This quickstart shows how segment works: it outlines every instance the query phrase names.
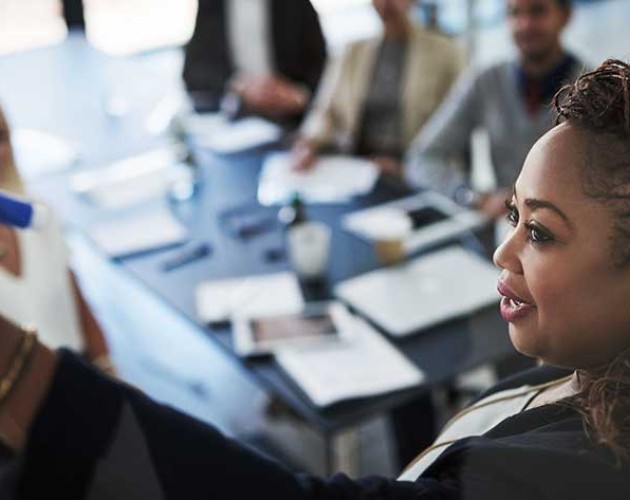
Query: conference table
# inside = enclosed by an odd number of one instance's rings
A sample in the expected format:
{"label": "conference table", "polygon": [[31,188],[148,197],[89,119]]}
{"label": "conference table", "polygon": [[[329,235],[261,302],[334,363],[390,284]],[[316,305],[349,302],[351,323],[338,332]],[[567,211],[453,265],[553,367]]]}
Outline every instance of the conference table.
{"label": "conference table", "polygon": [[[278,272],[291,268],[284,252],[284,227],[277,220],[277,207],[260,207],[256,198],[259,171],[268,148],[261,148],[230,155],[219,155],[194,147],[199,182],[195,194],[188,200],[168,203],[169,209],[188,230],[192,240],[211,244],[212,254],[171,272],[164,272],[161,265],[164,259],[162,252],[155,252],[116,261],[115,265],[154,293],[163,304],[190,322],[207,341],[217,347],[221,354],[247,371],[256,383],[324,437],[327,447],[328,469],[334,468],[333,449],[336,437],[370,418],[396,408],[435,388],[447,385],[463,372],[485,364],[499,362],[513,354],[506,327],[494,305],[468,317],[454,319],[405,338],[392,338],[385,332],[380,332],[426,375],[423,385],[383,395],[341,402],[325,409],[317,408],[270,356],[246,361],[235,354],[230,325],[206,325],[198,318],[193,293],[200,283],[219,278]],[[34,192],[54,207],[65,224],[80,231],[122,215],[109,213],[79,197],[69,189],[69,180],[78,169],[95,169],[112,161],[162,145],[172,140],[167,134],[147,133],[146,119],[162,96],[173,88],[178,77],[172,54],[124,59],[110,57],[95,50],[79,35],[71,35],[66,41],[58,45],[0,59],[0,94],[15,122],[61,135],[81,144],[83,153],[82,165],[70,171],[51,173],[33,181]],[[398,182],[381,178],[372,193],[345,204],[307,205],[308,218],[324,222],[332,228],[332,248],[330,265],[323,285],[304,285],[306,299],[330,298],[334,283],[379,267],[373,247],[339,227],[340,216],[351,211],[408,195],[410,190]],[[247,237],[238,237],[225,230],[225,215],[242,209],[267,218],[270,222],[262,233]],[[111,99],[112,81],[124,91],[124,82],[132,89],[132,104],[126,112],[114,117],[104,111],[104,100]],[[165,200],[155,200],[147,203],[163,204]],[[164,74],[171,75],[170,79],[155,77]]]}

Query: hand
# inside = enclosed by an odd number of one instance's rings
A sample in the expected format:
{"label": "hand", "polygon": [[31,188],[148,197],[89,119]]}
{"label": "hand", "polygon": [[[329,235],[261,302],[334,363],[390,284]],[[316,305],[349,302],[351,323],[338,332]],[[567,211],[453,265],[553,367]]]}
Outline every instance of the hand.
{"label": "hand", "polygon": [[308,102],[308,91],[301,87],[292,83],[286,79],[279,76],[256,77],[244,75],[237,78],[233,84],[232,88],[240,97],[247,108],[265,115],[274,116],[279,116],[298,113],[304,109]]}
{"label": "hand", "polygon": [[374,162],[381,173],[394,177],[402,177],[402,164],[396,157],[387,156],[381,155],[383,156],[375,156],[370,159]]}
{"label": "hand", "polygon": [[[52,382],[56,368],[57,359],[55,354],[41,344],[37,342],[27,361],[27,365],[16,380],[12,390],[3,402],[0,411],[0,434],[5,444],[13,450],[17,452],[21,451],[25,446],[31,426]],[[0,373],[6,374],[14,359],[14,354],[21,343],[25,334],[23,330],[0,315]]]}
{"label": "hand", "polygon": [[492,193],[482,194],[478,204],[478,208],[484,215],[490,219],[497,219],[507,213],[507,208],[505,204],[505,200],[511,197],[511,189],[502,189]]}
{"label": "hand", "polygon": [[299,139],[292,148],[290,162],[291,160],[291,169],[298,171],[307,171],[313,168],[318,156],[318,147],[314,142],[306,139]]}

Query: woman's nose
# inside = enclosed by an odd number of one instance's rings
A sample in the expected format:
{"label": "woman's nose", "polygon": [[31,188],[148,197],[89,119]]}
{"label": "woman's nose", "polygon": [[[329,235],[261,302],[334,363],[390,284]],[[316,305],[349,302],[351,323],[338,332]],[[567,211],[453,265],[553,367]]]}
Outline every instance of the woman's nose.
{"label": "woman's nose", "polygon": [[493,259],[494,264],[501,269],[507,270],[513,273],[520,274],[522,273],[522,267],[519,254],[520,246],[518,243],[518,227],[511,230],[506,236],[503,241],[494,252]]}

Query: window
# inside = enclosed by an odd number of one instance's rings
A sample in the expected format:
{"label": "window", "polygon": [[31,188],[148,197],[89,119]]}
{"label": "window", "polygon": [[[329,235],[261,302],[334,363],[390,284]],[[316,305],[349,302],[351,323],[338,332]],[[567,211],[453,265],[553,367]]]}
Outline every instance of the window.
{"label": "window", "polygon": [[197,0],[84,0],[84,6],[87,38],[97,48],[110,54],[125,55],[184,43],[192,36],[197,7]]}
{"label": "window", "polygon": [[0,55],[30,49],[60,42],[65,38],[67,31],[61,12],[61,6],[59,0],[0,0]]}

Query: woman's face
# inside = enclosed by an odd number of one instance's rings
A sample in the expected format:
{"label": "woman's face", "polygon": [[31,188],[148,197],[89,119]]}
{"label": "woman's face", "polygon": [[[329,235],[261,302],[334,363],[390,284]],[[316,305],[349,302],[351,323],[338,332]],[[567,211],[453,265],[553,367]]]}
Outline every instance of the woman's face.
{"label": "woman's face", "polygon": [[588,142],[588,133],[568,124],[562,124],[543,136],[530,151],[515,187],[509,219],[514,228],[495,253],[494,261],[502,270],[499,287],[502,296],[501,313],[509,323],[509,333],[515,347],[520,353],[539,358],[548,363],[571,368],[589,368],[605,364],[630,346],[630,265],[620,269],[612,267],[611,244],[613,217],[608,208],[583,193],[580,167],[588,157],[585,146]]}
{"label": "woman's face", "polygon": [[507,0],[507,11],[508,25],[514,41],[522,57],[528,60],[536,60],[545,59],[560,45],[560,37],[570,18],[570,9],[561,7],[556,0]]}
{"label": "woman's face", "polygon": [[373,0],[374,7],[382,21],[385,23],[398,21],[406,19],[407,14],[413,0]]}

